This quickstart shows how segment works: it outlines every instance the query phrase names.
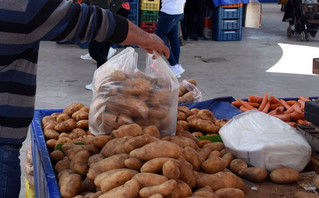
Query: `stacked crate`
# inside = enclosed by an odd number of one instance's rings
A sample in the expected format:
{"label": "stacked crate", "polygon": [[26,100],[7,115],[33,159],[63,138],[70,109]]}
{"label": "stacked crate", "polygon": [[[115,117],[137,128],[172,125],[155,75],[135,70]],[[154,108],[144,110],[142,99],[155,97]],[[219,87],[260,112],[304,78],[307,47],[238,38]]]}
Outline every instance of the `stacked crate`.
{"label": "stacked crate", "polygon": [[242,20],[243,4],[233,4],[231,5],[227,5],[221,6],[214,8],[213,14],[212,29],[212,36],[213,40],[222,41],[238,41],[242,39]]}
{"label": "stacked crate", "polygon": [[159,14],[160,4],[160,0],[141,0],[140,3],[140,25],[139,23],[140,28],[146,31],[146,32],[153,33],[155,32],[157,21]]}

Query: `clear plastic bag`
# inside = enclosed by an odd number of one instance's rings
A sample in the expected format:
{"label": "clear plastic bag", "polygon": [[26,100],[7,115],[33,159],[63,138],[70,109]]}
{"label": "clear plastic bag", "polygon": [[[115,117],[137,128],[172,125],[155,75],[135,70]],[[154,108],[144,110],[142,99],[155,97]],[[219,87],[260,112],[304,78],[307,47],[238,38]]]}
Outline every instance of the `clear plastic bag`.
{"label": "clear plastic bag", "polygon": [[202,97],[202,93],[201,92],[195,85],[191,83],[186,80],[184,80],[179,84],[184,87],[189,91],[187,92],[192,92],[193,94],[194,100],[190,102],[197,102],[201,101]]}
{"label": "clear plastic bag", "polygon": [[89,123],[90,132],[96,135],[109,134],[123,124],[127,124],[134,123],[139,124],[142,128],[146,126],[153,125],[157,126],[162,136],[168,136],[175,135],[176,127],[178,92],[179,84],[176,78],[170,70],[168,65],[162,57],[155,53],[156,58],[152,59],[153,54],[148,54],[147,57],[145,71],[140,71],[137,67],[137,54],[133,48],[129,47],[113,57],[98,69],[95,71],[93,79],[93,98],[90,106]]}
{"label": "clear plastic bag", "polygon": [[239,158],[245,161],[249,164],[255,167],[265,168],[270,171],[276,168],[286,167],[294,169],[299,172],[305,168],[311,158],[311,147],[305,138],[295,129],[279,119],[275,117],[255,110],[251,110],[238,115],[234,117],[225,125],[220,129],[219,133],[228,151],[229,151]]}

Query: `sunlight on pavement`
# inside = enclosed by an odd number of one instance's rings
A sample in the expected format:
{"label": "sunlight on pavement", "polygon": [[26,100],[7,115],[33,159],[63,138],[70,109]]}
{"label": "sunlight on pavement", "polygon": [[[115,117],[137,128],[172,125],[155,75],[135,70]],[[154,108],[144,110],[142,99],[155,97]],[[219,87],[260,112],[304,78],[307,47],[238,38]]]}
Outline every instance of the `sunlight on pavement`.
{"label": "sunlight on pavement", "polygon": [[311,75],[315,75],[312,72],[313,58],[319,58],[319,48],[315,47],[304,46],[279,43],[277,44],[282,48],[283,54],[281,58],[276,64],[265,72],[282,73],[298,74]]}

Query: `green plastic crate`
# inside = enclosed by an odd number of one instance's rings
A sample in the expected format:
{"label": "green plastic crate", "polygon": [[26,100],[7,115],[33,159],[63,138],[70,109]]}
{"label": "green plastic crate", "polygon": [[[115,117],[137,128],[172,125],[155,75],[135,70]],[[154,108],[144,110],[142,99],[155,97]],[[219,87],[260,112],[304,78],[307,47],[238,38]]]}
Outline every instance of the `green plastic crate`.
{"label": "green plastic crate", "polygon": [[140,22],[157,22],[158,17],[159,13],[159,11],[153,10],[140,10]]}

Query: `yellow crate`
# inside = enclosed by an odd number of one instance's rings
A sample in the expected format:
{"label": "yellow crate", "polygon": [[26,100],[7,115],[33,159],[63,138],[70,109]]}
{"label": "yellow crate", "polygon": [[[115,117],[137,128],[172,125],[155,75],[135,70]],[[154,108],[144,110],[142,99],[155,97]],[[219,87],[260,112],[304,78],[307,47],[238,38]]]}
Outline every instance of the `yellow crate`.
{"label": "yellow crate", "polygon": [[26,198],[35,198],[35,195],[34,186],[30,184],[28,180],[25,178],[25,190]]}
{"label": "yellow crate", "polygon": [[154,10],[159,11],[160,7],[160,0],[141,0],[140,3],[140,9],[143,10],[151,10],[149,11]]}

